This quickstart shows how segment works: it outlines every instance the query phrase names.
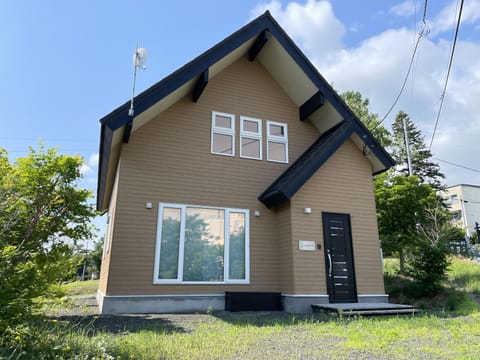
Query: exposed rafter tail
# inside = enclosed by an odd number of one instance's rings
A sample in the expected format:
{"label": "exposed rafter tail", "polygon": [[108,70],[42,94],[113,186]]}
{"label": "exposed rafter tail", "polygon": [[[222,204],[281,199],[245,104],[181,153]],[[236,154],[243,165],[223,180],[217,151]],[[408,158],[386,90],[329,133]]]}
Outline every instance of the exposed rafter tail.
{"label": "exposed rafter tail", "polygon": [[192,96],[192,101],[196,103],[199,99],[205,88],[208,83],[209,77],[209,72],[208,68],[200,74],[200,76],[195,85]]}
{"label": "exposed rafter tail", "polygon": [[324,94],[319,90],[310,98],[303,104],[300,106],[299,111],[299,117],[302,121],[309,117],[310,115],[324,104]]}
{"label": "exposed rafter tail", "polygon": [[257,38],[254,43],[249,50],[249,52],[248,57],[250,62],[254,61],[258,54],[259,54],[263,47],[266,43],[268,39],[268,29],[264,29]]}

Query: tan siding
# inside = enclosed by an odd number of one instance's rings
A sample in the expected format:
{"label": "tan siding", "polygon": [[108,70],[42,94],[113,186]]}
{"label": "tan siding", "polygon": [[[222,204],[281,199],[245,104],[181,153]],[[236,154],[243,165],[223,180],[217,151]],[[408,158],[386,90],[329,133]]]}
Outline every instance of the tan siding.
{"label": "tan siding", "polygon": [[282,293],[287,294],[294,294],[293,280],[294,276],[293,271],[293,263],[291,243],[292,234],[291,230],[290,204],[286,203],[277,210],[277,219],[279,235],[279,244],[277,245],[279,248],[280,273],[281,289]]}
{"label": "tan siding", "polygon": [[[279,249],[279,242],[286,241],[285,233],[280,233],[276,214],[262,205],[256,198],[288,165],[266,162],[266,136],[265,119],[288,123],[290,164],[319,136],[313,125],[298,120],[298,109],[259,63],[242,58],[210,80],[198,103],[193,103],[189,95],[133,133],[128,144],[123,144],[117,207],[108,290],[109,295],[124,294],[220,293],[227,290],[280,291],[283,274],[279,272],[284,249]],[[251,285],[152,285],[158,208],[158,202],[169,202],[187,204],[242,208],[250,210],[250,259]],[[211,111],[228,112],[236,115],[236,157],[229,157],[210,154]],[[239,158],[239,123],[240,115],[263,119],[263,161]],[[151,202],[155,205],[150,211],[145,208],[145,202]],[[254,210],[261,210],[261,216],[256,218],[253,214]],[[290,261],[285,254],[285,261]]]}
{"label": "tan siding", "polygon": [[[363,156],[361,152],[349,139],[322,167],[304,186],[294,197],[291,202],[292,214],[292,238],[294,255],[295,291],[299,293],[326,293],[324,252],[323,247],[322,212],[346,213],[351,215],[352,240],[358,294],[384,294],[384,289],[379,248],[379,242],[370,163]],[[314,240],[322,245],[322,250],[313,252],[303,252],[297,250],[299,239]],[[304,207],[312,207],[311,215],[304,214]]]}

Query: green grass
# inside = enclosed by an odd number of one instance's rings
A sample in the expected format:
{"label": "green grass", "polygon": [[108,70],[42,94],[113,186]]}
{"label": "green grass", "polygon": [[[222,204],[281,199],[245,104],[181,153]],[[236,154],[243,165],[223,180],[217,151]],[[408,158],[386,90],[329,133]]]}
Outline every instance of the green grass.
{"label": "green grass", "polygon": [[430,298],[420,297],[421,291],[418,286],[411,278],[398,274],[399,266],[398,259],[387,258],[384,262],[384,275],[386,291],[390,296],[391,301],[396,302],[413,304],[418,307],[431,313],[448,313],[458,315],[466,315],[478,312],[480,311],[480,307],[477,301],[480,300],[480,265],[474,261],[465,258],[457,257],[452,257],[450,266],[447,272],[447,278],[443,287],[440,293]]}
{"label": "green grass", "polygon": [[65,290],[68,295],[95,295],[97,291],[99,283],[99,280],[88,280],[86,281],[79,281],[68,283],[64,285],[63,286]]}
{"label": "green grass", "polygon": [[472,260],[468,259],[454,258],[448,272],[448,280],[450,284],[467,292],[473,294],[480,295],[480,264]]}
{"label": "green grass", "polygon": [[[43,316],[31,321],[27,326],[14,329],[0,341],[0,359],[229,359],[235,359],[348,358],[373,358],[403,359],[420,358],[451,359],[476,359],[480,351],[480,308],[472,297],[480,295],[480,265],[465,259],[453,258],[444,290],[432,299],[414,299],[415,285],[409,278],[398,276],[398,261],[387,259],[385,263],[387,289],[397,291],[396,296],[412,299],[420,306],[426,310],[423,315],[399,317],[364,318],[331,318],[322,314],[301,316],[282,313],[220,313],[189,315],[131,316],[85,316],[81,317],[63,316]],[[97,282],[71,283],[65,289],[70,295],[95,294]]]}

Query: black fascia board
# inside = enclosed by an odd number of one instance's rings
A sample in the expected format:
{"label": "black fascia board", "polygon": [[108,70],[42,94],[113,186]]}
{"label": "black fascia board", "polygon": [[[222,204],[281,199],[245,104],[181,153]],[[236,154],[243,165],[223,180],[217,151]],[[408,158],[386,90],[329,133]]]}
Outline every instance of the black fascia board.
{"label": "black fascia board", "polygon": [[102,204],[104,199],[106,187],[106,176],[109,164],[109,156],[113,135],[113,131],[104,124],[102,124],[100,134],[99,157],[98,175],[97,184],[97,195],[96,204],[97,211],[104,211]]}
{"label": "black fascia board", "polygon": [[194,88],[192,96],[192,100],[193,102],[197,102],[205,88],[208,83],[209,77],[209,72],[208,67],[207,69],[203,71],[200,75]]}
{"label": "black fascia board", "polygon": [[268,40],[268,33],[267,28],[260,33],[260,34],[255,41],[249,50],[249,53],[248,58],[250,62],[254,61],[257,56],[260,52]]}
{"label": "black fascia board", "polygon": [[324,96],[322,92],[321,91],[317,91],[314,95],[303,104],[299,107],[299,116],[300,120],[304,120],[324,104]]}
{"label": "black fascia board", "polygon": [[[351,121],[347,122],[343,121],[323,134],[287,169],[257,198],[269,208],[280,205],[285,202],[291,199],[295,194],[313,175],[338,149],[351,135],[354,130],[354,125]],[[318,145],[318,142],[326,141],[326,143]],[[308,157],[305,161],[303,160]]]}

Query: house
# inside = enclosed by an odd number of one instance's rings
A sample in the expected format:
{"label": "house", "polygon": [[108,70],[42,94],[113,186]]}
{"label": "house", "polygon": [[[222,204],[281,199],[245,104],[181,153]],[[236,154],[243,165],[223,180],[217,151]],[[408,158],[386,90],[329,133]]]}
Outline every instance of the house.
{"label": "house", "polygon": [[452,215],[452,221],[454,225],[464,230],[467,239],[474,235],[476,231],[476,223],[480,223],[480,186],[476,185],[462,184],[447,187],[447,188],[441,192],[441,196],[446,199],[450,212]]}
{"label": "house", "polygon": [[223,309],[240,296],[258,304],[269,294],[279,300],[286,311],[309,312],[313,303],[346,302],[389,302],[384,290],[372,179],[372,175],[386,171],[394,162],[267,11],[221,42],[136,97],[134,118],[128,115],[129,103],[124,104],[101,119],[100,157],[98,181],[97,210],[109,212],[98,295],[98,300],[102,313],[190,312]]}

